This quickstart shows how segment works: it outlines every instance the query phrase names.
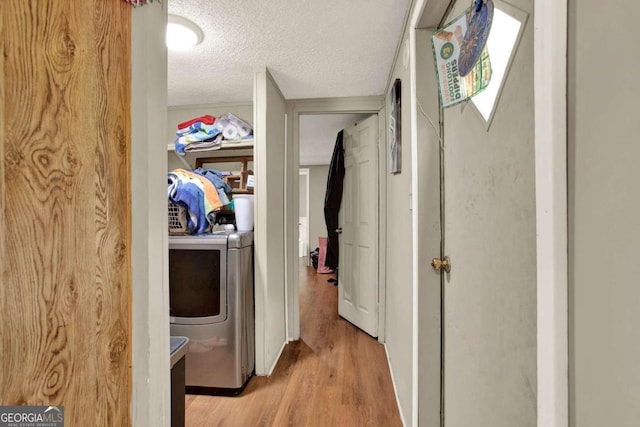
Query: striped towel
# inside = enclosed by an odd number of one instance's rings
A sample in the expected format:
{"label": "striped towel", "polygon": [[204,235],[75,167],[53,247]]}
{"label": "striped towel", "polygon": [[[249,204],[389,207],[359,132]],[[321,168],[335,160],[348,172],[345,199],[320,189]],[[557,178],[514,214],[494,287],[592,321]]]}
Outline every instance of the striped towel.
{"label": "striped towel", "polygon": [[177,169],[168,174],[168,195],[169,201],[175,204],[180,204],[187,207],[188,213],[188,223],[190,234],[199,234],[204,233],[209,226],[215,212],[219,211],[223,205],[218,192],[214,185],[206,178],[195,173],[182,169]]}
{"label": "striped towel", "polygon": [[185,148],[190,144],[206,141],[215,141],[215,140],[221,132],[215,125],[211,125],[200,122],[195,122],[187,127],[176,132],[177,138],[175,142],[175,150],[179,155],[184,156],[185,154]]}

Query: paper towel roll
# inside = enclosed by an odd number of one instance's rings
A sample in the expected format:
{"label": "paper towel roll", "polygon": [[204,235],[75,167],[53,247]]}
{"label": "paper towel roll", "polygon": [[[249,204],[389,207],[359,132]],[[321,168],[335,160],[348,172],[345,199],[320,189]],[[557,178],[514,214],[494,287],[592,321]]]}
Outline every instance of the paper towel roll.
{"label": "paper towel roll", "polygon": [[251,127],[246,125],[242,125],[242,126],[237,127],[240,138],[244,138],[250,135],[251,131],[252,131]]}
{"label": "paper towel roll", "polygon": [[251,125],[237,116],[231,113],[226,113],[219,116],[215,121],[214,126],[221,131],[226,140],[243,139],[251,136],[253,129]]}
{"label": "paper towel roll", "polygon": [[229,124],[229,120],[224,117],[224,116],[225,115],[221,116],[215,121],[214,126],[219,130],[222,132]]}
{"label": "paper towel roll", "polygon": [[239,139],[240,135],[238,130],[235,126],[231,125],[229,125],[223,129],[223,136],[225,139],[229,139],[231,140],[235,139]]}

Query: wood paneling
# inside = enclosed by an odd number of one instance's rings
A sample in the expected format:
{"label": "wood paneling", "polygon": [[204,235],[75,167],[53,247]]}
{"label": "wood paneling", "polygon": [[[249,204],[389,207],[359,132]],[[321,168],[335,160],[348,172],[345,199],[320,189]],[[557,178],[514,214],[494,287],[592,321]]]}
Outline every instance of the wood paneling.
{"label": "wood paneling", "polygon": [[2,282],[0,286],[0,314],[2,321],[0,345],[0,405],[65,405],[66,426],[124,426],[130,424],[131,375],[130,256],[130,8],[120,0],[3,0],[0,6],[0,228]]}
{"label": "wood paneling", "polygon": [[394,393],[384,349],[378,342],[337,315],[337,288],[326,281],[331,275],[319,275],[312,267],[305,267],[303,258],[300,267],[300,287],[301,339],[286,346],[271,377],[253,377],[241,397],[219,397],[188,395],[186,399],[186,423],[188,427],[242,426],[402,426]]}

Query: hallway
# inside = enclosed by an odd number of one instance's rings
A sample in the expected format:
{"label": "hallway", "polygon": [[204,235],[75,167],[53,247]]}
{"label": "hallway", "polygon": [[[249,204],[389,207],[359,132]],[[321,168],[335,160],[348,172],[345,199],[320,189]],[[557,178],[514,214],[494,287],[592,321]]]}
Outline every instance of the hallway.
{"label": "hallway", "polygon": [[300,279],[301,339],[287,345],[271,377],[253,377],[241,397],[218,397],[187,395],[186,400],[186,425],[190,427],[231,426],[386,426],[401,426],[400,419],[384,349],[378,342],[337,316],[337,288],[326,281],[332,275],[318,275],[313,268],[305,266],[301,257]]}

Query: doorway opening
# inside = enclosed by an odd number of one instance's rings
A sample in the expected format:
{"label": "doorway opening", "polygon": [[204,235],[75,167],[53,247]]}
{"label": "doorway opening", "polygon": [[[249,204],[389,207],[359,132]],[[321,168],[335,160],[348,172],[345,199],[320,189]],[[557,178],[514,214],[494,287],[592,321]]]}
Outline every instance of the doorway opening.
{"label": "doorway opening", "polygon": [[[321,101],[292,103],[293,147],[300,149],[293,155],[296,169],[309,169],[308,182],[309,187],[308,232],[309,252],[320,249],[320,238],[327,238],[327,228],[324,216],[324,200],[326,195],[329,167],[339,132],[373,115],[376,120],[381,117],[380,112],[383,106],[380,98],[362,99],[359,106],[340,101],[325,104]],[[310,253],[301,262],[297,259],[292,261],[296,268],[288,289],[289,339],[295,340],[301,337],[301,285],[309,273],[321,276],[312,266]],[[327,279],[320,279],[321,283],[331,286],[328,280],[337,281],[337,274],[326,274]],[[384,120],[378,120],[374,126],[376,135],[380,135]],[[375,176],[375,186],[379,192],[377,170]],[[299,195],[300,191],[294,190],[294,194]],[[380,314],[385,304],[381,303]],[[300,174],[291,174],[297,178]],[[380,334],[380,343],[384,337]],[[291,250],[289,257],[294,257]],[[339,310],[335,306],[334,313]],[[376,148],[378,148],[376,136]]]}
{"label": "doorway opening", "polygon": [[[307,265],[311,265],[310,252],[320,247],[319,238],[327,238],[327,232],[324,213],[324,206],[329,168],[338,132],[365,118],[368,114],[313,114],[300,117],[299,156],[300,173],[299,192],[300,196],[299,211],[300,222],[306,222],[306,227],[300,226],[299,230],[299,240],[307,243],[308,250],[303,253]],[[301,235],[306,232],[306,236]]]}

